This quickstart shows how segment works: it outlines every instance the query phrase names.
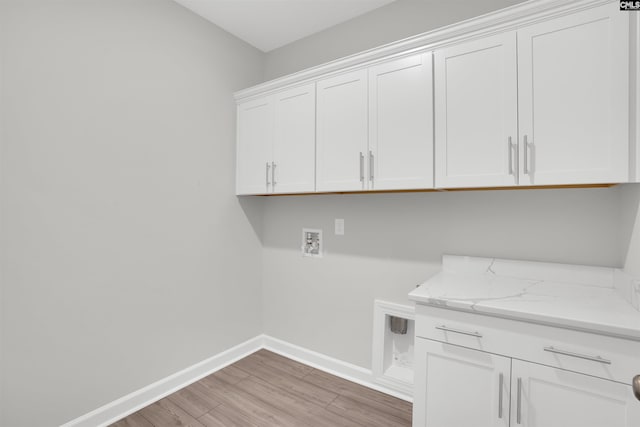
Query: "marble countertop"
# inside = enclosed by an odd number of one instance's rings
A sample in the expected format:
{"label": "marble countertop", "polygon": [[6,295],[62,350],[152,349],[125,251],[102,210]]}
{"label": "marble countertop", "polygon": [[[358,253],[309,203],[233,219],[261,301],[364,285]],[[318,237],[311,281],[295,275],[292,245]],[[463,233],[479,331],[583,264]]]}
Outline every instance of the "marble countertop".
{"label": "marble countertop", "polygon": [[[640,312],[628,298],[628,286],[639,286],[640,282],[628,277],[618,270],[601,267],[591,267],[482,258],[463,257],[444,255],[443,260],[443,270],[409,294],[409,298],[417,303],[557,326],[631,339],[640,340]],[[617,282],[628,282],[632,284],[621,284]]]}

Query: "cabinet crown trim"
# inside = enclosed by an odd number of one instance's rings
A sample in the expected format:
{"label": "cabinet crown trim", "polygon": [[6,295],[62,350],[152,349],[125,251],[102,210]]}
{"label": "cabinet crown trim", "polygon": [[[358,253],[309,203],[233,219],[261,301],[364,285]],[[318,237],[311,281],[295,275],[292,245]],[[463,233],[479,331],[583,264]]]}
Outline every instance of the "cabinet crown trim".
{"label": "cabinet crown trim", "polygon": [[378,61],[387,60],[395,56],[401,56],[427,50],[432,50],[441,46],[510,29],[560,16],[580,10],[611,3],[611,0],[530,0],[523,3],[505,8],[433,30],[338,59],[235,92],[234,97],[239,102],[259,95],[263,96],[269,92],[276,91],[288,86],[308,83],[320,77],[327,77],[333,73],[344,72],[348,70],[371,65]]}

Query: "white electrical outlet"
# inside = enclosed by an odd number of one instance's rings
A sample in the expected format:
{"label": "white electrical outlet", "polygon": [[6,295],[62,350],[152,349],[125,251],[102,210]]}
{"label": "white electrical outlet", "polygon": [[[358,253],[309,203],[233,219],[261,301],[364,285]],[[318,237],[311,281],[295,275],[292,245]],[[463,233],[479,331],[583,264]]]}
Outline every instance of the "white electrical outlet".
{"label": "white electrical outlet", "polygon": [[322,257],[322,247],[323,243],[322,234],[322,230],[316,229],[310,229],[304,228],[302,232],[302,245],[301,247],[303,256],[316,257]]}
{"label": "white electrical outlet", "polygon": [[344,219],[335,219],[335,235],[344,235]]}

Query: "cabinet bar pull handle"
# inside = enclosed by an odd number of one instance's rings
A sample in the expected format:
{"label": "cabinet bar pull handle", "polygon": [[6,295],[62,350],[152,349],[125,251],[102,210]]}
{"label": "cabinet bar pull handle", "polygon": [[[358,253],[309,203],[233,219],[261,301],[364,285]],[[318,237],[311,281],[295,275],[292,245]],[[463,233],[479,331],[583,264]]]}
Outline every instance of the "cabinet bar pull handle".
{"label": "cabinet bar pull handle", "polygon": [[513,145],[511,136],[509,136],[508,139],[508,151],[509,175],[514,175],[513,158],[512,147]]}
{"label": "cabinet bar pull handle", "polygon": [[640,375],[637,375],[633,378],[632,383],[632,387],[634,395],[638,401],[639,399],[640,401]]}
{"label": "cabinet bar pull handle", "polygon": [[579,358],[584,359],[601,363],[606,364],[611,364],[611,361],[603,358],[600,356],[595,356],[585,355],[568,351],[557,349],[552,346],[544,347],[544,351]]}
{"label": "cabinet bar pull handle", "polygon": [[471,336],[477,337],[478,338],[482,338],[482,334],[481,334],[477,332],[472,332],[451,328],[447,327],[446,325],[441,325],[443,326],[436,326],[435,328],[442,331],[456,333]]}
{"label": "cabinet bar pull handle", "polygon": [[360,181],[363,182],[364,182],[364,156],[362,152],[360,152],[359,155],[360,176]]}
{"label": "cabinet bar pull handle", "polygon": [[503,387],[504,377],[503,373],[499,373],[499,397],[498,412],[498,416],[501,420],[503,416]]}
{"label": "cabinet bar pull handle", "polygon": [[518,377],[517,382],[517,424],[521,424],[521,408],[522,398],[521,394],[522,386],[522,379]]}
{"label": "cabinet bar pull handle", "polygon": [[267,188],[270,185],[269,176],[270,165],[268,161],[266,164],[266,182]]}
{"label": "cabinet bar pull handle", "polygon": [[369,152],[369,168],[370,176],[369,178],[372,183],[374,180],[374,156],[371,150]]}
{"label": "cabinet bar pull handle", "polygon": [[529,155],[530,145],[531,145],[528,141],[528,136],[524,135],[523,139],[524,159],[523,161],[524,165],[524,174],[530,174],[532,170],[529,163]]}
{"label": "cabinet bar pull handle", "polygon": [[270,163],[272,164],[271,173],[272,171],[272,184],[274,187],[276,183],[275,174],[276,166],[275,162]]}

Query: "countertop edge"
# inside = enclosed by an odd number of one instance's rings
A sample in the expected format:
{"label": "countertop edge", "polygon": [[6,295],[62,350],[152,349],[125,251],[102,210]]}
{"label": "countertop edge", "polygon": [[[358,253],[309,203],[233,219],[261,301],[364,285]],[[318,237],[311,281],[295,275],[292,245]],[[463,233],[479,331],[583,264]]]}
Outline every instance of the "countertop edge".
{"label": "countertop edge", "polygon": [[629,330],[597,323],[591,323],[557,318],[550,316],[544,316],[532,314],[527,316],[530,313],[489,308],[478,306],[471,308],[471,305],[454,301],[422,297],[410,295],[409,299],[417,304],[443,309],[517,321],[525,322],[577,331],[640,342],[640,330]]}

